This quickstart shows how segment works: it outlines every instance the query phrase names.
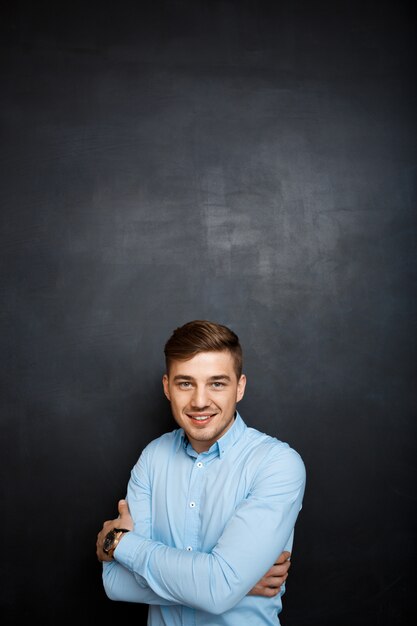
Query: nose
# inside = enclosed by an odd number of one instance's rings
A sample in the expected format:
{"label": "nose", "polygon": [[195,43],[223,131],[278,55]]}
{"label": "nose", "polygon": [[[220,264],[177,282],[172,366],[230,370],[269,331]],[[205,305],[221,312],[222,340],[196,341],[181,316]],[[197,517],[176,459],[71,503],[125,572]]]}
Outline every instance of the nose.
{"label": "nose", "polygon": [[205,408],[209,405],[209,400],[207,390],[205,386],[196,386],[194,389],[191,400],[193,408],[201,410]]}

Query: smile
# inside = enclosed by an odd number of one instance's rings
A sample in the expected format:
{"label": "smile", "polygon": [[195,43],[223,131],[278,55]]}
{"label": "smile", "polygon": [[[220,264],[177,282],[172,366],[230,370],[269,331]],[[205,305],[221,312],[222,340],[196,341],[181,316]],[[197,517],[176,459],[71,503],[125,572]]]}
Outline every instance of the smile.
{"label": "smile", "polygon": [[214,417],[214,414],[187,414],[188,417],[193,420],[202,423],[206,422],[209,420],[213,417]]}

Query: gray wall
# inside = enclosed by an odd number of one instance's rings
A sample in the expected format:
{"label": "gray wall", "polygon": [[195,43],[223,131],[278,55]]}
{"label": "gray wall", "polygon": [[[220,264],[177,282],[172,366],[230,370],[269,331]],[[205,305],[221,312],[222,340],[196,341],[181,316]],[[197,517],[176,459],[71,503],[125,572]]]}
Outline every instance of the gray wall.
{"label": "gray wall", "polygon": [[56,625],[66,615],[78,624],[131,619],[143,624],[147,607],[112,603],[104,595],[94,541],[104,519],[115,517],[117,499],[123,497],[130,470],[145,444],[174,425],[161,386],[164,342],[175,327],[193,318],[208,318],[231,326],[242,340],[249,383],[240,411],[247,423],[288,442],[303,455],[308,475],[305,503],[297,525],[292,567],[282,615],[283,626],[356,626],[408,624],[415,609],[415,433],[416,313],[415,114],[415,21],[408,3],[201,1],[188,2],[116,3],[15,3],[2,13],[1,99],[2,140],[1,231],[1,397],[3,490],[1,614],[9,625],[21,620]]}

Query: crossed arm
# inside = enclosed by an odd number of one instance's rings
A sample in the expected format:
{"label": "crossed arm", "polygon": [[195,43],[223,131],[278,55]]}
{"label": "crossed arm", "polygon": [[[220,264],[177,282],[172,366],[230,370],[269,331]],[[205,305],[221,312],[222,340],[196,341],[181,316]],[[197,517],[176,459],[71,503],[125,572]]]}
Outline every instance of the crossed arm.
{"label": "crossed arm", "polygon": [[[162,598],[155,593],[137,577],[117,562],[112,557],[104,553],[103,548],[104,539],[108,532],[117,526],[133,531],[134,525],[126,500],[120,500],[118,504],[119,515],[116,519],[105,521],[101,531],[97,534],[96,551],[98,560],[103,562],[104,576],[113,579],[118,577],[125,594],[125,598],[115,597],[111,599],[154,604],[168,605],[173,603]],[[247,594],[266,597],[274,597],[281,591],[281,587],[288,577],[289,568],[291,564],[289,551],[283,551],[272,566]]]}
{"label": "crossed arm", "polygon": [[[105,523],[97,539],[97,556],[103,563],[103,578],[107,595],[112,599],[163,605],[182,604],[211,612],[226,611],[247,595],[275,596],[288,574],[288,553],[280,554],[287,546],[302,502],[305,480],[305,471],[301,460],[292,450],[274,457],[264,464],[257,483],[249,498],[242,502],[229,522],[214,549],[209,553],[190,552],[166,546],[151,539],[150,524],[136,522],[150,517],[145,498],[133,498],[135,526],[126,503],[122,500],[118,518]],[[115,526],[127,528],[133,531],[125,534],[115,552],[115,561],[109,562],[101,547],[105,534]],[[277,566],[271,566],[277,553],[281,555]]]}

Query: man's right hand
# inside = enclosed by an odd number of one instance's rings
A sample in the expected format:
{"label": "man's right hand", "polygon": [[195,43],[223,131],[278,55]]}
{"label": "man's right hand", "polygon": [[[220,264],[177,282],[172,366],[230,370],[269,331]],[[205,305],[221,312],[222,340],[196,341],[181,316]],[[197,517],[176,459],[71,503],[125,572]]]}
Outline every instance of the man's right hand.
{"label": "man's right hand", "polygon": [[254,595],[268,597],[274,597],[280,592],[282,584],[285,582],[288,576],[288,571],[291,564],[290,560],[291,552],[283,551],[275,563],[255,586],[249,591],[247,595]]}

